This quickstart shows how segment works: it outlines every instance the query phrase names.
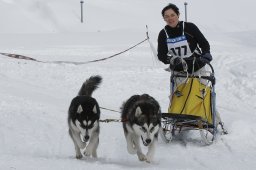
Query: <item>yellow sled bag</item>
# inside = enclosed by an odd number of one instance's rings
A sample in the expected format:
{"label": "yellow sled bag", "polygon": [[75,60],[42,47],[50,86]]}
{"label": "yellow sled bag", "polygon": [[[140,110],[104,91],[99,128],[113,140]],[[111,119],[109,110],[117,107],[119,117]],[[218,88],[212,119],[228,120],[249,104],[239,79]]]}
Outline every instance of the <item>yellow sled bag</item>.
{"label": "yellow sled bag", "polygon": [[197,116],[201,117],[202,119],[211,124],[213,123],[212,117],[211,98],[211,88],[201,83],[200,82],[198,78],[188,78],[185,83],[180,84],[175,91],[172,96],[171,102],[168,111],[169,113],[178,114],[190,115]]}

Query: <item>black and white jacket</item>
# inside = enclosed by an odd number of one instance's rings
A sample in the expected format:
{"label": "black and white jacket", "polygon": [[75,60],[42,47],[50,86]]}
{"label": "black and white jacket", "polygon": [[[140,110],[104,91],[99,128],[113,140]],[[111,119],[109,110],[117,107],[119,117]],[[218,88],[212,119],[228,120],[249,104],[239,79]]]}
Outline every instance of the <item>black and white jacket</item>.
{"label": "black and white jacket", "polygon": [[[210,46],[208,41],[207,40],[195,24],[187,22],[185,22],[184,25],[184,35],[186,36],[191,52],[196,51],[194,50],[198,51],[191,56],[187,58],[185,58],[185,60],[188,66],[188,71],[191,72],[193,67],[193,61],[194,57],[198,58],[201,52],[201,54],[210,53]],[[183,21],[180,21],[175,28],[173,28],[167,25],[165,27],[165,31],[163,28],[160,32],[158,38],[158,59],[164,63],[165,64],[169,64],[169,59],[168,61],[169,56],[167,56],[168,50],[167,44],[166,39],[167,41],[166,31],[169,37],[170,38],[174,38],[182,35],[183,33]],[[203,67],[205,64],[199,60],[196,60],[195,63],[194,67],[194,71],[195,71]],[[182,71],[183,69],[182,64],[175,66],[170,65],[170,68],[175,70],[176,71]]]}

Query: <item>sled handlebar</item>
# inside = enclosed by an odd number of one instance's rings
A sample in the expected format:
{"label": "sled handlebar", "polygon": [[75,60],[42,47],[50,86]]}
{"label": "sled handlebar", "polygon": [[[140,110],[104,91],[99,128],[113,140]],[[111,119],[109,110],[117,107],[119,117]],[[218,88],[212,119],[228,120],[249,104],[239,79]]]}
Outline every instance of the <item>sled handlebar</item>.
{"label": "sled handlebar", "polygon": [[213,74],[214,74],[214,70],[212,65],[209,63],[206,64],[209,65]]}
{"label": "sled handlebar", "polygon": [[200,78],[205,79],[209,81],[211,81],[212,85],[215,85],[216,81],[214,74],[214,70],[213,66],[209,63],[207,63],[211,69],[211,74],[208,76],[202,76],[188,75],[182,75],[176,74],[178,75],[172,75],[172,76],[177,77],[188,78],[186,77],[193,78]]}
{"label": "sled handlebar", "polygon": [[214,75],[206,76],[198,76],[188,75],[190,76],[182,75],[176,75],[173,77],[177,77],[188,78],[186,77],[193,78],[198,78],[205,79],[211,81],[211,82],[214,86],[216,82]]}

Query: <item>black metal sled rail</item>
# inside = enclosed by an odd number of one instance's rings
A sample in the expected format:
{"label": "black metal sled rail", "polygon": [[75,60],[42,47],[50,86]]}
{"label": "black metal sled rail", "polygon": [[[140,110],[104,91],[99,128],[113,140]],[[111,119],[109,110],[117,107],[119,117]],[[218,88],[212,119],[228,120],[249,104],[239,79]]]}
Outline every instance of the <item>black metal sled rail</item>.
{"label": "black metal sled rail", "polygon": [[170,123],[174,123],[176,127],[177,126],[184,126],[202,129],[202,128],[206,129],[210,129],[215,127],[211,124],[210,124],[205,120],[201,117],[200,116],[188,115],[183,114],[167,113],[162,113],[162,119],[166,119],[162,121],[164,121]]}

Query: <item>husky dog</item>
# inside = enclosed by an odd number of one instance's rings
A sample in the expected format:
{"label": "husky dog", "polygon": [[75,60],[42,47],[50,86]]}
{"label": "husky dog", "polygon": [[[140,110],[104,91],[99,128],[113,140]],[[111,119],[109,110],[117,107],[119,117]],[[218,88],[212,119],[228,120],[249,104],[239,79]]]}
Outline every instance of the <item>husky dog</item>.
{"label": "husky dog", "polygon": [[[131,97],[123,104],[122,108],[122,114],[121,118],[123,123],[123,128],[125,136],[127,143],[127,149],[130,154],[137,154],[139,160],[142,161],[151,162],[153,158],[154,154],[155,147],[155,143],[158,137],[158,133],[161,125],[161,112],[160,107],[157,101],[152,97],[147,94],[141,95],[135,95]],[[148,151],[146,155],[142,153],[142,150],[140,144],[140,137],[144,146],[148,147]]]}
{"label": "husky dog", "polygon": [[73,99],[70,105],[68,113],[68,118],[69,134],[73,141],[75,146],[76,158],[80,160],[83,156],[80,150],[84,150],[83,153],[86,156],[91,156],[97,158],[97,152],[96,152],[99,142],[99,133],[100,129],[99,125],[100,111],[99,106],[96,99],[92,98],[91,96],[93,92],[98,86],[101,83],[102,79],[100,76],[92,76],[84,82],[78,94],[78,96]]}

